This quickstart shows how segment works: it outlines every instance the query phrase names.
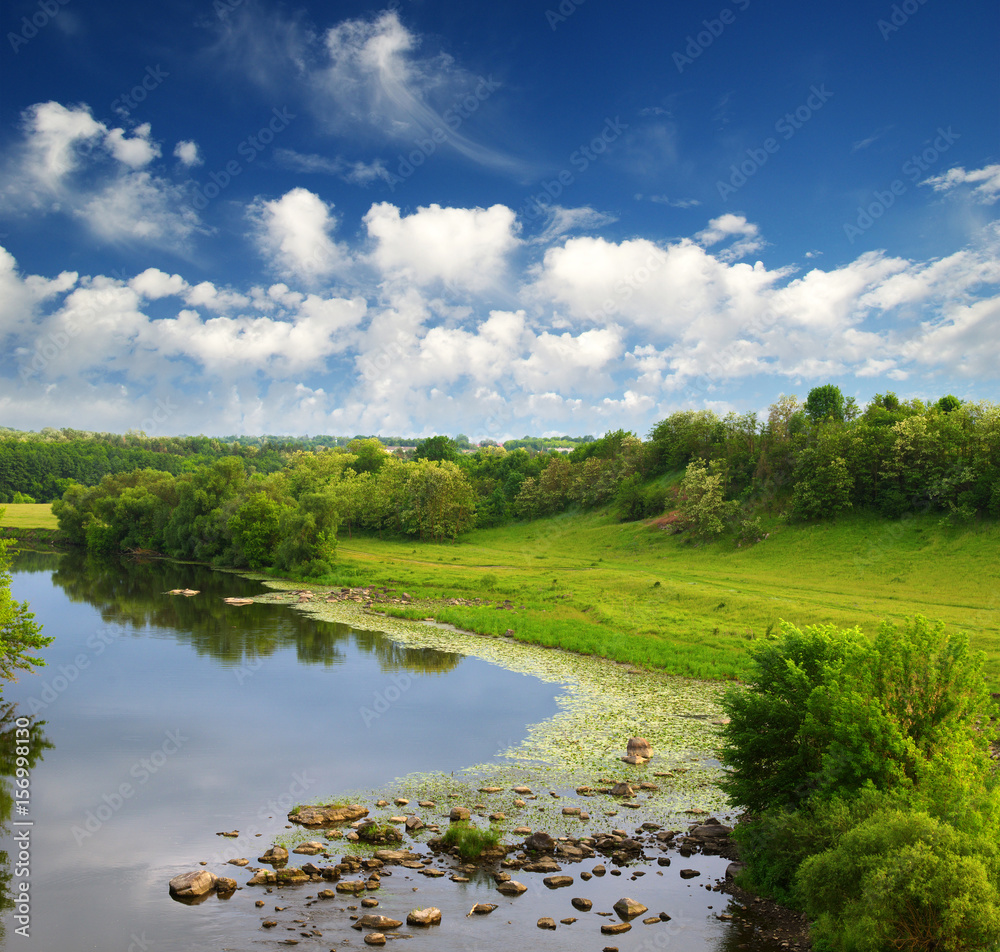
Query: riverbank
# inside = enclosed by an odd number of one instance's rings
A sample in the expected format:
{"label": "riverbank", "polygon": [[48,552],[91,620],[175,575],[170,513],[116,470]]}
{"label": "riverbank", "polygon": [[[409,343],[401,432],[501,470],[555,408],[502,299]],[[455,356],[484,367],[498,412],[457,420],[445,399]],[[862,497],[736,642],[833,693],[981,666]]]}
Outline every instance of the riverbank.
{"label": "riverbank", "polygon": [[[228,854],[206,868],[217,877],[251,874],[244,895],[226,899],[257,918],[260,935],[309,947],[341,947],[359,930],[368,944],[408,936],[408,947],[442,949],[538,947],[541,933],[555,933],[543,941],[549,949],[660,948],[680,941],[693,948],[733,943],[753,952],[809,948],[806,922],[798,915],[736,891],[729,864],[735,854],[724,824],[733,821],[715,784],[721,770],[713,755],[719,739],[721,686],[459,630],[436,622],[398,619],[379,613],[363,594],[269,580],[271,593],[255,597],[258,602],[285,604],[319,619],[384,631],[403,649],[457,652],[562,685],[557,716],[530,728],[516,744],[499,737],[494,759],[451,774],[411,774],[372,790],[335,790],[315,803],[361,804],[352,826],[304,826],[305,804],[292,808],[286,833],[246,854],[243,837],[228,844]],[[502,845],[478,861],[466,861],[444,846],[440,837],[453,821],[495,830]],[[405,672],[373,691],[371,704],[360,711],[361,719],[386,717],[410,688]],[[650,741],[653,758],[645,764],[623,761],[629,738],[640,733]],[[407,923],[412,910],[440,909],[441,923],[428,928]],[[644,909],[623,916],[614,906],[627,897]],[[383,841],[365,845],[361,824],[369,824]],[[469,730],[489,731],[489,724],[469,724]]]}
{"label": "riverbank", "polygon": [[382,539],[358,535],[339,539],[335,575],[323,582],[388,591],[378,608],[396,616],[418,619],[426,615],[489,636],[510,633],[515,640],[609,658],[617,662],[704,679],[739,678],[750,642],[776,631],[783,619],[803,625],[831,623],[874,633],[882,621],[899,622],[918,613],[968,633],[973,647],[986,653],[988,677],[1000,688],[1000,565],[994,556],[1000,544],[1000,526],[993,522],[950,528],[938,516],[921,515],[895,522],[859,514],[831,522],[791,525],[775,521],[764,541],[737,549],[731,540],[696,546],[650,523],[618,523],[609,516],[591,513],[559,516],[502,528],[473,531],[454,544]]}

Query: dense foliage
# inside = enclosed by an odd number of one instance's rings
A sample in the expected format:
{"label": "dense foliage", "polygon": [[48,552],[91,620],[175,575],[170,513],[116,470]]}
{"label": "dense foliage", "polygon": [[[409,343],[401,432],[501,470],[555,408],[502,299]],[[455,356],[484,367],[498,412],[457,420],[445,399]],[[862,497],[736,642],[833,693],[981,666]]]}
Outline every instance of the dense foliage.
{"label": "dense foliage", "polygon": [[106,476],[94,487],[73,484],[52,506],[67,541],[101,552],[148,550],[225,565],[255,568],[271,566],[303,576],[329,573],[339,526],[391,531],[427,539],[453,538],[475,525],[475,496],[467,477],[454,463],[422,460],[405,463],[362,440],[350,444],[356,451],[294,452],[281,470],[269,474],[251,473],[240,458],[226,457],[196,471],[177,475],[147,469]]}
{"label": "dense foliage", "polygon": [[996,709],[981,672],[982,659],[969,652],[966,640],[918,617],[900,628],[886,623],[871,641],[856,629],[841,631],[832,626],[782,627],[781,635],[752,647],[752,674],[745,687],[730,689],[723,704],[729,716],[722,759],[731,770],[723,784],[733,803],[749,811],[738,832],[752,885],[800,906],[815,919],[819,947],[838,950],[972,949],[1000,940],[1000,784],[989,746],[997,737]]}
{"label": "dense foliage", "polygon": [[30,670],[34,667],[44,665],[45,661],[30,653],[48,645],[53,638],[41,635],[41,626],[36,622],[27,602],[18,602],[11,597],[10,590],[11,577],[9,573],[10,560],[7,554],[8,541],[0,540],[0,679],[15,680],[18,670]]}
{"label": "dense foliage", "polygon": [[141,434],[93,434],[68,429],[26,433],[0,429],[0,503],[28,501],[49,502],[60,497],[72,482],[93,486],[105,476],[140,469],[158,470],[175,475],[198,468],[226,455],[238,455],[259,471],[269,472],[281,466],[283,455],[282,448],[266,442],[244,445],[202,437],[147,437]]}

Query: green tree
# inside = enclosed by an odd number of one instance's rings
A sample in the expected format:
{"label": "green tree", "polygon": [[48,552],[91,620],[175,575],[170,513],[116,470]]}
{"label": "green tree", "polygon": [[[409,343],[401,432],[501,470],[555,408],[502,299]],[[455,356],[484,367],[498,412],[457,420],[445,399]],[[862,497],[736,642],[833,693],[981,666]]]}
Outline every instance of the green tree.
{"label": "green tree", "polygon": [[688,464],[679,492],[680,511],[684,521],[694,537],[700,539],[707,539],[722,533],[738,507],[738,503],[725,501],[723,489],[723,474],[715,467],[708,467],[703,460],[698,459]]}
{"label": "green tree", "polygon": [[[9,541],[0,539],[0,677],[7,680],[16,680],[18,670],[30,670],[45,664],[45,660],[30,653],[46,647],[54,638],[41,635],[42,626],[36,622],[27,602],[18,602],[11,597],[10,559],[7,553]],[[0,509],[0,517],[4,511]]]}
{"label": "green tree", "polygon": [[814,423],[820,423],[828,419],[832,419],[837,422],[843,422],[845,411],[845,400],[840,388],[832,384],[828,384],[811,389],[809,393],[805,405],[806,413]]}
{"label": "green tree", "polygon": [[420,441],[417,445],[413,458],[417,460],[442,461],[448,461],[453,462],[457,461],[460,455],[455,441],[446,436],[436,435]]}

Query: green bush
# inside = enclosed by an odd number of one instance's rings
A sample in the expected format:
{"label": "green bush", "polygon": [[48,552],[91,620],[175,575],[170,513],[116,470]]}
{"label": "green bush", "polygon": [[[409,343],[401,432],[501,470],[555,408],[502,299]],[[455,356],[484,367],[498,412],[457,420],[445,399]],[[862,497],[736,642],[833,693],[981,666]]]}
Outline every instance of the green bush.
{"label": "green bush", "polygon": [[456,821],[449,826],[442,839],[444,846],[450,849],[457,847],[460,857],[466,861],[477,858],[485,851],[496,847],[499,843],[500,831],[492,827],[486,831],[463,821]]}
{"label": "green bush", "polygon": [[918,616],[901,628],[885,622],[872,642],[857,629],[838,631],[835,626],[811,626],[802,631],[784,622],[779,637],[758,643],[750,648],[750,675],[746,689],[730,688],[722,702],[731,722],[725,727],[722,760],[732,771],[722,784],[734,803],[758,813],[779,807],[796,807],[809,797],[851,796],[870,782],[878,790],[908,789],[942,775],[974,801],[989,771],[988,746],[996,731],[986,727],[995,708],[982,675],[982,658],[969,652],[965,637],[946,635],[943,627]]}
{"label": "green bush", "polygon": [[964,836],[949,825],[924,813],[910,810],[888,810],[877,813],[842,836],[835,847],[804,861],[797,881],[807,914],[815,919],[814,939],[837,952],[881,952],[885,950],[939,950],[949,952],[977,948],[1000,940],[1000,858],[996,841]]}

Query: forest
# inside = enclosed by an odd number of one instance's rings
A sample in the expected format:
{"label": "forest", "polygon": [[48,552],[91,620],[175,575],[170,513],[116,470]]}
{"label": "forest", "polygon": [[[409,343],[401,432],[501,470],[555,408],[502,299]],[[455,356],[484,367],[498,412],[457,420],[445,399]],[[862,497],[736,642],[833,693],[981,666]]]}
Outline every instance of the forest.
{"label": "forest", "polygon": [[669,532],[685,532],[696,543],[729,534],[741,545],[763,538],[767,519],[824,520],[849,510],[867,510],[892,519],[914,512],[937,512],[953,523],[1000,516],[1000,406],[945,396],[934,402],[901,401],[892,393],[876,394],[862,411],[833,384],[811,389],[805,402],[783,395],[761,420],[755,413],[719,415],[705,409],[676,412],[654,425],[644,440],[621,429],[597,438],[566,439],[561,451],[528,450],[519,440],[503,446],[490,442],[464,450],[457,440],[439,435],[417,441],[414,450],[389,453],[384,441],[370,436],[304,450],[294,442],[227,443],[202,437],[154,438],[106,437],[0,441],[4,493],[26,492],[45,481],[36,468],[46,458],[75,461],[51,474],[62,494],[53,507],[66,540],[100,551],[148,550],[230,566],[271,567],[308,576],[324,575],[332,562],[338,534],[373,533],[451,541],[473,528],[496,526],[572,510],[611,509],[621,521],[652,519]]}

